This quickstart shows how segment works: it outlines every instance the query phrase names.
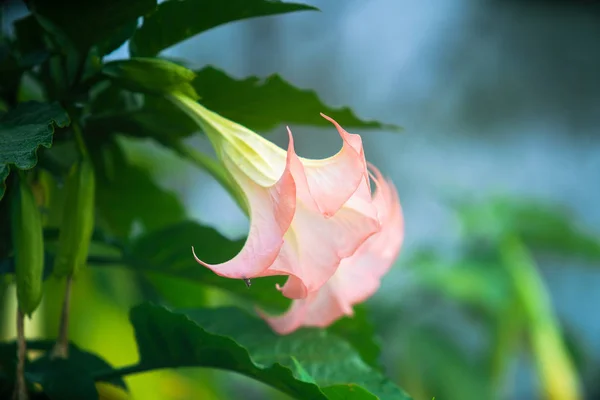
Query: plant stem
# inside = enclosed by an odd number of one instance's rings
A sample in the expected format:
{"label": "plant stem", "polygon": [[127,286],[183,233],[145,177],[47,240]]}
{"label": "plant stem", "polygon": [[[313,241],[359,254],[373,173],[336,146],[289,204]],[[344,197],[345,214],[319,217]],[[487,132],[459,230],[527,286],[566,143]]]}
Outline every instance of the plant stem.
{"label": "plant stem", "polygon": [[69,336],[68,331],[69,323],[70,305],[72,282],[73,279],[71,273],[66,280],[64,301],[60,319],[59,334],[55,345],[50,356],[53,358],[68,358],[68,352]]}
{"label": "plant stem", "polygon": [[88,157],[88,152],[83,137],[83,133],[81,128],[78,122],[74,119],[73,118],[71,125],[71,127],[74,133],[76,143],[80,153],[82,157]]}
{"label": "plant stem", "polygon": [[24,327],[24,316],[20,309],[17,309],[17,319],[16,323],[17,331],[17,355],[16,378],[16,384],[13,399],[18,400],[27,400],[28,396],[25,379],[24,372],[26,353],[26,345]]}
{"label": "plant stem", "polygon": [[207,172],[225,188],[230,195],[236,202],[241,209],[247,214],[249,210],[245,200],[240,193],[232,179],[228,176],[226,170],[216,161],[201,152],[183,144],[181,141],[173,141],[170,145],[172,149],[176,151],[180,155],[188,159]]}
{"label": "plant stem", "polygon": [[578,400],[583,398],[581,384],[574,364],[563,340],[559,322],[553,310],[549,294],[541,278],[534,258],[519,238],[515,237],[508,237],[501,243],[501,251],[504,263],[513,280],[517,298],[527,322],[526,330],[545,398],[549,400]]}
{"label": "plant stem", "polygon": [[156,369],[137,363],[139,364],[130,365],[114,369],[99,372],[94,374],[93,377],[94,381],[109,381],[109,380],[122,377],[122,376],[145,372]]}

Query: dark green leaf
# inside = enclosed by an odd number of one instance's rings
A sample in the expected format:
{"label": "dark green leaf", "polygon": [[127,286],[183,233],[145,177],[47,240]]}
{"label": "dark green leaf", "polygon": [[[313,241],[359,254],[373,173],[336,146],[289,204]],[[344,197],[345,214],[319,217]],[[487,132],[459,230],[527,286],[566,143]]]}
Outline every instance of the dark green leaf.
{"label": "dark green leaf", "polygon": [[163,59],[143,58],[131,58],[133,59],[114,61],[106,64],[102,70],[103,73],[128,90],[160,94],[176,92],[180,92],[196,99],[198,98],[192,84],[195,77],[195,73],[187,68]]}
{"label": "dark green leaf", "polygon": [[25,17],[18,19],[13,23],[16,39],[16,47],[22,55],[33,51],[37,51],[45,49],[45,46],[43,38],[44,31],[33,15],[34,14],[30,14]]}
{"label": "dark green leaf", "polygon": [[169,0],[160,4],[154,13],[144,18],[144,23],[136,32],[130,42],[130,53],[134,56],[155,56],[161,51],[204,31],[229,22],[256,17],[308,10],[318,10],[313,6],[295,3],[286,3],[275,0],[228,0],[226,7],[220,0]]}
{"label": "dark green leaf", "polygon": [[23,72],[9,46],[6,42],[0,41],[0,97],[10,99],[10,101],[16,101],[16,94],[20,81],[22,73]]}
{"label": "dark green leaf", "polygon": [[354,316],[350,317],[345,317],[339,320],[329,327],[328,330],[348,341],[360,355],[363,360],[370,366],[376,369],[381,369],[379,362],[379,358],[381,350],[380,342],[377,336],[373,325],[368,317],[367,311],[365,305],[354,306]]}
{"label": "dark green leaf", "polygon": [[[47,279],[51,276],[55,257],[52,253],[45,251],[44,254],[44,261],[43,280]],[[0,260],[0,275],[10,274],[14,274],[15,270],[14,257],[11,256]]]}
{"label": "dark green leaf", "polygon": [[233,258],[243,246],[245,239],[232,241],[224,237],[212,228],[202,226],[194,222],[183,222],[138,238],[132,245],[130,253],[126,257],[127,266],[142,271],[157,272],[191,280],[203,284],[219,288],[243,298],[249,299],[262,306],[280,310],[285,309],[289,304],[289,300],[280,294],[275,287],[275,283],[281,283],[286,278],[280,277],[273,277],[253,279],[251,287],[247,288],[242,280],[227,279],[219,276],[207,268],[198,264],[193,258],[191,249],[192,245],[198,257],[209,263],[218,263]]}
{"label": "dark green leaf", "polygon": [[100,399],[97,391],[93,377],[86,370],[82,370],[80,365],[71,361],[70,359],[58,359],[52,361],[42,372],[38,373],[33,372],[28,374],[29,379],[41,385],[44,392],[51,400],[81,400],[79,399],[91,400]]}
{"label": "dark green leaf", "polygon": [[2,199],[4,195],[6,189],[6,185],[5,181],[7,178],[9,174],[10,170],[7,164],[0,164],[0,199]]}
{"label": "dark green leaf", "polygon": [[140,93],[136,93],[125,90],[109,81],[103,81],[91,89],[91,94],[90,109],[91,117],[107,114],[128,112],[138,110],[143,106],[144,95]]}
{"label": "dark green leaf", "polygon": [[593,261],[600,261],[600,236],[593,233],[579,222],[575,216],[567,210],[563,208],[533,201],[527,201],[498,198],[481,205],[465,204],[460,209],[466,235],[470,237],[478,236],[494,243],[507,234],[517,235],[532,249],[554,254],[571,257],[580,257]]}
{"label": "dark green leaf", "polygon": [[49,57],[49,53],[44,42],[44,32],[38,22],[32,14],[17,20],[13,23],[16,39],[16,48],[20,56],[20,65],[24,68],[28,68],[42,63]]}
{"label": "dark green leaf", "polygon": [[207,67],[197,72],[194,85],[203,105],[213,111],[227,118],[256,131],[267,131],[283,123],[331,127],[331,123],[319,115],[323,113],[334,119],[346,128],[373,128],[398,129],[398,127],[377,122],[360,120],[349,108],[333,109],[323,104],[314,91],[298,89],[282,79],[279,75],[271,75],[263,81],[255,77],[251,77],[241,80],[232,78],[220,70],[211,67]]}
{"label": "dark green leaf", "polygon": [[37,163],[36,151],[39,146],[50,148],[55,127],[67,127],[70,122],[69,115],[56,103],[25,102],[20,104],[14,109],[0,117],[0,164],[14,164],[21,169],[30,169]]}
{"label": "dark green leaf", "polygon": [[111,35],[97,43],[97,52],[100,56],[109,54],[116,50],[128,40],[134,33],[137,27],[137,18],[129,22],[124,24],[115,30]]}
{"label": "dark green leaf", "polygon": [[87,121],[87,129],[94,133],[101,133],[116,132],[139,138],[150,137],[163,144],[169,144],[172,140],[186,137],[198,131],[198,127],[186,113],[162,97],[146,94],[144,100],[144,105],[131,111],[111,112],[90,117]]}
{"label": "dark green leaf", "polygon": [[183,219],[185,211],[176,195],[161,188],[154,182],[148,171],[129,162],[118,145],[112,141],[101,146],[94,146],[91,150],[96,168],[97,176],[96,205],[100,226],[105,226],[108,231],[121,238],[129,237],[137,220],[147,232],[158,229]]}
{"label": "dark green leaf", "polygon": [[141,305],[131,311],[131,320],[135,330],[140,356],[140,366],[144,369],[166,368],[180,366],[203,366],[236,371],[272,386],[299,399],[410,399],[405,393],[391,382],[365,364],[346,342],[322,330],[307,329],[285,336],[277,335],[262,321],[234,308],[196,310],[185,315],[170,312],[163,308],[150,305]]}
{"label": "dark green leaf", "polygon": [[[156,7],[156,0],[130,0],[126,1],[118,0],[87,1],[71,0],[57,0],[50,2],[43,0],[30,0],[28,5],[42,26],[49,32],[62,42],[66,39],[78,50],[85,52],[97,45],[105,53],[121,45],[114,41],[115,36],[122,41],[127,39],[122,32],[140,17],[153,11]],[[112,43],[108,47],[106,43]]]}
{"label": "dark green leaf", "polygon": [[145,287],[146,290],[144,298],[151,301],[163,304],[172,308],[197,308],[210,306],[212,297],[206,286],[194,281],[158,273],[150,273],[145,274],[149,287]]}
{"label": "dark green leaf", "polygon": [[[17,347],[16,342],[12,342],[8,343],[4,342],[5,343],[0,343],[0,375],[4,375],[8,381],[13,381],[15,378],[15,374],[17,362]],[[0,275],[1,283],[3,287],[6,280],[6,277]],[[2,387],[0,387],[0,394],[2,394]]]}
{"label": "dark green leaf", "polygon": [[[0,178],[5,178],[8,174],[8,165],[12,164],[21,169],[31,169],[37,162],[36,150],[40,146],[51,147],[55,127],[67,127],[70,123],[69,115],[56,103],[25,102],[20,104],[15,108],[0,117]],[[0,189],[2,195],[5,189]]]}
{"label": "dark green leaf", "polygon": [[[28,367],[26,372],[32,381],[43,383],[44,380],[50,380],[47,375],[52,373],[51,371],[56,369],[60,370],[66,367],[69,371],[78,370],[89,375],[102,371],[109,371],[113,369],[111,365],[103,359],[95,354],[83,350],[73,344],[69,344],[69,356],[66,364],[61,360],[51,359],[48,353],[32,362]],[[106,381],[114,385],[126,389],[128,389],[123,379],[118,377]]]}

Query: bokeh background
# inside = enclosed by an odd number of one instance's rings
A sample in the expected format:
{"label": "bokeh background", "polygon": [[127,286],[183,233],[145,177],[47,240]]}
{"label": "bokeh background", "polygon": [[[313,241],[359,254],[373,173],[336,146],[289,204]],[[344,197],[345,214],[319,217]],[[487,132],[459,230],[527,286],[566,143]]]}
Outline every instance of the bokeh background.
{"label": "bokeh background", "polygon": [[[220,27],[165,51],[163,55],[200,67],[213,64],[235,77],[257,76],[263,78],[276,73],[297,87],[315,90],[326,105],[351,107],[359,117],[401,125],[404,131],[361,130],[368,158],[393,180],[399,191],[405,216],[405,244],[396,266],[384,280],[381,290],[365,304],[380,338],[386,373],[417,399],[540,399],[553,380],[561,381],[563,368],[572,368],[581,381],[585,399],[600,399],[600,239],[600,8],[595,1],[425,0],[311,0],[321,11],[253,19]],[[119,366],[136,360],[134,341],[127,319],[127,307],[145,296],[144,285],[129,271],[94,269],[76,284],[72,338],[83,347],[95,350]],[[127,140],[128,155],[137,164],[150,170],[160,186],[182,197],[191,219],[213,226],[232,238],[245,234],[249,226],[246,218],[215,180],[148,141]],[[192,369],[137,375],[128,380],[137,399],[288,398],[262,385],[230,373]],[[334,130],[291,126],[301,156],[322,157],[335,153],[340,143]],[[44,309],[28,327],[30,337],[54,335],[56,306],[44,303]],[[13,337],[13,295],[6,295],[1,336]],[[4,27],[10,29],[10,21],[27,13],[19,5],[10,3],[3,16]],[[285,125],[271,131],[268,137],[284,147],[286,143]],[[188,144],[210,152],[208,141],[196,136]],[[117,59],[127,56],[126,45],[108,58]],[[49,290],[61,291],[57,283],[48,282]],[[194,299],[178,299],[184,305],[194,305]],[[213,304],[224,300],[214,292]]]}

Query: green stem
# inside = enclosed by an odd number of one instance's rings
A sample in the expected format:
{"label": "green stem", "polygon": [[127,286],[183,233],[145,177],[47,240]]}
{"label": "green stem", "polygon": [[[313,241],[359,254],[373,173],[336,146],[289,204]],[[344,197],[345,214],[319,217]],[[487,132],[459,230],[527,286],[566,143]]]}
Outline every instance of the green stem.
{"label": "green stem", "polygon": [[490,364],[490,373],[493,389],[493,393],[501,393],[502,388],[509,386],[511,381],[506,382],[506,378],[510,357],[518,346],[520,337],[519,336],[523,324],[520,306],[518,301],[513,300],[501,313],[495,322],[493,332],[493,340],[494,346],[491,353]]}
{"label": "green stem", "polygon": [[25,340],[24,323],[24,316],[20,309],[17,309],[17,319],[16,323],[17,329],[17,349],[16,383],[13,398],[16,400],[27,400],[28,396],[25,378],[25,364],[27,349],[27,345]]}
{"label": "green stem", "polygon": [[69,275],[66,280],[65,289],[65,294],[63,302],[63,307],[61,312],[58,337],[55,345],[52,351],[51,358],[68,358],[69,346],[68,334],[70,310],[71,292],[73,279],[72,275]]}
{"label": "green stem", "polygon": [[107,381],[127,375],[128,375],[146,372],[156,369],[156,368],[143,365],[139,363],[138,364],[130,365],[122,367],[109,370],[101,371],[96,373],[92,376],[95,381]]}
{"label": "green stem", "polygon": [[183,144],[183,143],[179,141],[171,144],[171,148],[184,157],[188,159],[206,171],[222,185],[236,202],[241,209],[247,214],[249,210],[245,200],[234,183],[229,176],[224,168],[219,163],[203,153]]}
{"label": "green stem", "polygon": [[504,264],[512,278],[518,300],[527,322],[526,327],[531,348],[536,362],[537,372],[543,387],[544,397],[551,400],[577,400],[582,398],[580,382],[575,368],[563,341],[558,321],[553,311],[550,297],[537,270],[537,266],[532,256],[520,240],[515,237],[507,237],[500,246]]}
{"label": "green stem", "polygon": [[75,137],[76,143],[82,157],[88,157],[88,152],[83,138],[83,134],[80,126],[78,122],[74,119],[73,119],[71,124]]}

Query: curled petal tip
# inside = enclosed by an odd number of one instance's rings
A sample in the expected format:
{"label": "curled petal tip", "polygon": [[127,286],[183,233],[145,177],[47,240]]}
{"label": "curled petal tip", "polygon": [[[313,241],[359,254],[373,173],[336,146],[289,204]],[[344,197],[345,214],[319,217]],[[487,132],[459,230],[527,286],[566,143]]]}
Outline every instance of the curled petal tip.
{"label": "curled petal tip", "polygon": [[293,146],[293,137],[292,132],[289,126],[286,126],[286,130],[287,128],[288,135],[290,146]]}
{"label": "curled petal tip", "polygon": [[208,268],[211,269],[212,269],[212,265],[201,260],[195,253],[194,246],[192,246],[192,252],[193,256],[196,261],[197,262],[203,266]]}
{"label": "curled petal tip", "polygon": [[191,246],[192,253],[196,261],[200,264],[204,266],[209,266],[206,263],[199,259],[197,255],[195,253],[194,246]]}
{"label": "curled petal tip", "polygon": [[332,118],[321,112],[320,111],[320,116],[335,124],[335,122]]}
{"label": "curled petal tip", "polygon": [[367,161],[367,165],[370,173],[372,172],[372,173],[376,179],[374,180],[384,180],[383,175],[379,169],[372,163]]}

